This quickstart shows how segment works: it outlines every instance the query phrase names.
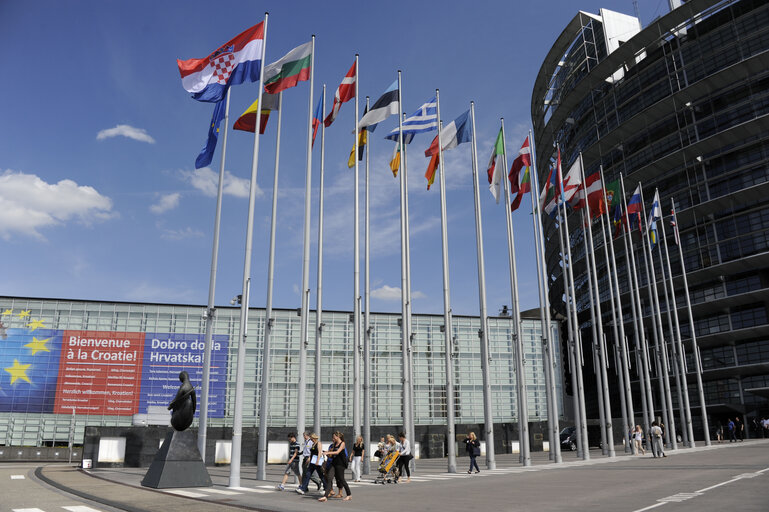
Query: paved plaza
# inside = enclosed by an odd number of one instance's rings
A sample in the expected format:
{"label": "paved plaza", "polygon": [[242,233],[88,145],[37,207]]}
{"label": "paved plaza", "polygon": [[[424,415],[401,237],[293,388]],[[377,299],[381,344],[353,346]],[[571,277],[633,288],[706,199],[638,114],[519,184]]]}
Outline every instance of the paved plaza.
{"label": "paved plaza", "polygon": [[460,473],[446,473],[446,459],[424,459],[417,462],[417,470],[410,484],[374,485],[374,475],[364,476],[364,482],[351,484],[353,501],[331,500],[323,505],[312,492],[305,496],[296,495],[291,484],[282,493],[274,489],[282,474],[282,466],[273,465],[268,468],[267,481],[256,481],[254,466],[243,466],[240,488],[228,488],[229,467],[209,467],[214,484],[212,488],[165,489],[161,491],[142,488],[139,484],[146,470],[141,468],[100,469],[85,471],[64,464],[0,464],[0,511],[27,512],[110,512],[116,510],[139,512],[190,512],[238,509],[281,512],[318,510],[339,507],[351,511],[477,511],[494,510],[517,511],[620,511],[637,512],[652,510],[667,512],[717,510],[762,511],[769,509],[769,440],[752,440],[737,444],[726,443],[668,452],[668,458],[637,457],[626,455],[620,451],[615,459],[606,458],[597,450],[591,452],[591,460],[583,461],[570,452],[564,454],[564,463],[556,465],[548,461],[546,453],[534,453],[532,468],[521,468],[515,455],[498,455],[497,469],[469,475],[464,471],[468,458],[458,458]]}

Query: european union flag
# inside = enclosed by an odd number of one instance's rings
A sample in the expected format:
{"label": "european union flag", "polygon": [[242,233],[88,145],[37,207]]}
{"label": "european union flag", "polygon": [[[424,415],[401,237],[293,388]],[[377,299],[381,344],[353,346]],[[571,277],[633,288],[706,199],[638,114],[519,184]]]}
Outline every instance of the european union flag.
{"label": "european union flag", "polygon": [[0,342],[0,412],[19,412],[52,413],[54,405],[62,341],[62,331],[35,327],[29,328],[7,328]]}
{"label": "european union flag", "polygon": [[218,139],[219,125],[225,116],[226,106],[226,98],[216,103],[209,129],[206,146],[201,151],[196,160],[195,165],[196,169],[208,166],[211,163]]}

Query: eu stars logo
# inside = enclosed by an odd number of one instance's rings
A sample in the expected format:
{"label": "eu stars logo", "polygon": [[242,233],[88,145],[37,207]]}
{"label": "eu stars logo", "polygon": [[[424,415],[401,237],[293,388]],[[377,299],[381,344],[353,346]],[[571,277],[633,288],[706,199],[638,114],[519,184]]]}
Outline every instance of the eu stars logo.
{"label": "eu stars logo", "polygon": [[43,351],[46,352],[50,352],[50,350],[46,344],[51,339],[49,338],[39,340],[33,336],[33,341],[23,346],[26,348],[29,348],[32,352],[33,356],[39,352]]}
{"label": "eu stars logo", "polygon": [[11,377],[11,385],[13,385],[18,379],[22,379],[28,383],[32,383],[26,374],[26,370],[32,365],[27,363],[26,365],[20,364],[18,360],[14,359],[13,365],[11,367],[5,368],[5,371],[9,373]]}

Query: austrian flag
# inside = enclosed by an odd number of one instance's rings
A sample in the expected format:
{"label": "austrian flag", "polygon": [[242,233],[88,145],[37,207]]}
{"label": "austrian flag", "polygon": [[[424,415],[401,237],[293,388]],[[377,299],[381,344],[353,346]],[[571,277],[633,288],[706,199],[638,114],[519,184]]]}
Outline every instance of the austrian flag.
{"label": "austrian flag", "polygon": [[206,102],[217,102],[223,99],[228,87],[246,82],[254,82],[259,80],[264,40],[263,22],[246,30],[220,47],[206,58],[199,59],[177,60],[179,70],[184,88],[192,94],[193,99]]}

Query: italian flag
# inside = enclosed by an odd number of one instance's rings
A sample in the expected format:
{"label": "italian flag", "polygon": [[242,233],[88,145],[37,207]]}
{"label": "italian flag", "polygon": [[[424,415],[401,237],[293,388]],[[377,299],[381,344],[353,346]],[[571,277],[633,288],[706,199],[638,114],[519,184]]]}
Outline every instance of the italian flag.
{"label": "italian flag", "polygon": [[500,197],[500,186],[502,182],[502,177],[504,173],[504,169],[499,169],[496,163],[497,157],[503,154],[504,149],[503,133],[501,127],[500,129],[487,168],[487,173],[489,185],[489,189],[498,204]]}
{"label": "italian flag", "polygon": [[299,81],[305,81],[309,80],[310,76],[312,56],[312,43],[308,42],[292,50],[279,60],[265,67],[264,72],[264,77],[265,91],[271,94],[275,94],[288,88],[296,86]]}

